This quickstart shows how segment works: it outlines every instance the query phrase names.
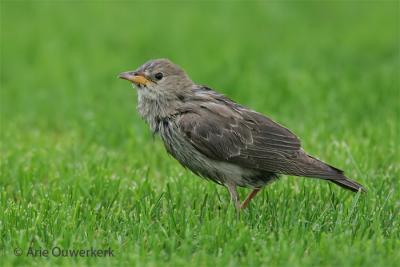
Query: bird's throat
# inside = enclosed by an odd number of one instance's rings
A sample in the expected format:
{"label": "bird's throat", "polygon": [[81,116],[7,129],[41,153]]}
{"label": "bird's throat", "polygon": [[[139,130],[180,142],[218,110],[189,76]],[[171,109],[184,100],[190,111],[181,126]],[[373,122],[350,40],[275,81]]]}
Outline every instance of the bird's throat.
{"label": "bird's throat", "polygon": [[149,93],[142,89],[143,90],[138,90],[138,102],[137,109],[140,115],[148,124],[153,132],[156,132],[160,119],[172,117],[171,116],[176,113],[177,109],[180,105],[176,100],[158,96],[159,97],[152,97]]}

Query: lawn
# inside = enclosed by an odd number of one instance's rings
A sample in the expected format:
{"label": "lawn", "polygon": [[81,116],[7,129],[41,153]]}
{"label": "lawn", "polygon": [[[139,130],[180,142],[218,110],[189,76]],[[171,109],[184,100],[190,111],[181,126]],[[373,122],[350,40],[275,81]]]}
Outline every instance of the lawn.
{"label": "lawn", "polygon": [[[400,259],[400,135],[400,75],[400,28],[399,1],[261,2],[197,2],[59,1],[7,1],[1,0],[1,66],[0,213],[0,266],[240,266],[398,266]],[[299,136],[308,152],[346,171],[347,175],[366,186],[368,194],[355,194],[320,180],[284,176],[263,190],[238,218],[225,188],[196,177],[167,154],[159,138],[153,136],[136,111],[136,93],[127,82],[116,79],[118,73],[136,68],[150,58],[167,57],[182,66],[196,82],[210,86],[239,102],[265,114],[289,128]],[[38,255],[55,247],[66,249],[113,249],[113,256],[62,257]],[[36,250],[36,256],[28,255],[29,248]],[[240,194],[243,199],[249,190],[241,189]]]}

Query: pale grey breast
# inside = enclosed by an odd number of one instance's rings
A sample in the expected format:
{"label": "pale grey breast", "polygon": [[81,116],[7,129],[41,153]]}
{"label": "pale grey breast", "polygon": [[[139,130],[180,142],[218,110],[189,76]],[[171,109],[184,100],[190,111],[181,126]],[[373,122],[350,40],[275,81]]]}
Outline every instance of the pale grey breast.
{"label": "pale grey breast", "polygon": [[219,184],[225,184],[229,183],[244,187],[260,187],[266,184],[266,180],[261,178],[261,173],[256,170],[247,169],[234,164],[211,159],[199,152],[186,138],[184,133],[181,133],[179,128],[176,123],[179,118],[179,114],[178,117],[169,118],[159,122],[158,132],[163,141],[167,151],[182,164],[182,165],[201,177],[209,179]]}

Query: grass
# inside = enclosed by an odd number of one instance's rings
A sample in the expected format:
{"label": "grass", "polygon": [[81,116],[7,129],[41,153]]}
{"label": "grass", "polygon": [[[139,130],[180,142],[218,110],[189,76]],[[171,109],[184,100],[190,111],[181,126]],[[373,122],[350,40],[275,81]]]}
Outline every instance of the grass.
{"label": "grass", "polygon": [[[1,79],[0,208],[0,266],[84,266],[88,265],[111,266],[123,265],[156,266],[396,266],[400,260],[399,195],[400,158],[399,151],[399,2],[391,2],[240,2],[230,3],[93,1],[87,2],[1,1]],[[306,150],[332,164],[346,170],[346,174],[366,186],[368,194],[353,194],[323,181],[285,176],[262,191],[238,219],[225,189],[196,177],[167,155],[159,139],[153,139],[147,127],[135,112],[136,94],[127,83],[116,79],[118,73],[135,68],[147,60],[159,57],[168,57],[185,68],[194,81],[213,87],[239,102],[266,114],[293,130],[301,139]],[[49,249],[55,246],[70,249],[113,248],[115,257],[31,257],[25,255],[29,247]],[[14,255],[14,248],[20,248],[25,254],[19,257]],[[243,189],[239,191],[243,199],[248,190]]]}

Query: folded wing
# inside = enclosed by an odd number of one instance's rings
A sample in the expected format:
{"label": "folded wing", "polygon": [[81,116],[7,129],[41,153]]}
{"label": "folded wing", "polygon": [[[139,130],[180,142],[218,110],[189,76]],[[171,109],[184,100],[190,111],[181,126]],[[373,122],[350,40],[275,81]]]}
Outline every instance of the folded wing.
{"label": "folded wing", "polygon": [[186,110],[182,112],[177,121],[179,128],[194,147],[211,159],[235,163],[243,167],[271,172],[286,173],[290,172],[291,167],[295,169],[296,165],[291,163],[301,152],[300,140],[291,132],[287,129],[268,118],[256,112],[247,109],[227,100],[226,98],[222,98],[215,101],[207,101],[196,103],[198,105],[188,106]]}

